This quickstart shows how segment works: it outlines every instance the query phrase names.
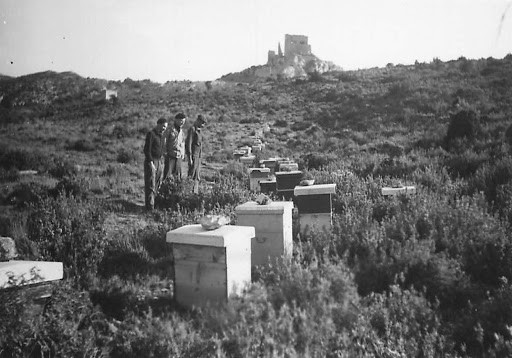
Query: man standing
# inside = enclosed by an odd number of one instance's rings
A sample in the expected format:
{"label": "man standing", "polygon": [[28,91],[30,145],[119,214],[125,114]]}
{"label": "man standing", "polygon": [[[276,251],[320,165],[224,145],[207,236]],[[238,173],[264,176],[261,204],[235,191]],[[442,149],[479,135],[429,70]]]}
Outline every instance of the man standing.
{"label": "man standing", "polygon": [[206,123],[206,119],[202,115],[198,115],[198,116],[193,126],[189,129],[186,140],[186,152],[188,159],[188,177],[193,179],[195,181],[194,188],[194,192],[198,192],[198,182],[200,178],[200,168],[202,152],[203,136],[202,129]]}
{"label": "man standing", "polygon": [[154,208],[155,197],[162,181],[164,165],[163,160],[163,156],[165,152],[165,138],[164,133],[167,128],[167,119],[162,117],[158,119],[156,127],[149,132],[146,136],[144,150],[145,157],[144,166],[145,196],[145,201],[146,209],[152,211]]}
{"label": "man standing", "polygon": [[182,162],[185,157],[185,137],[182,128],[187,117],[182,113],[178,113],[175,117],[173,126],[167,131],[169,132],[166,137],[166,151],[164,173],[164,179],[171,175],[175,177],[176,181],[180,182],[182,178]]}

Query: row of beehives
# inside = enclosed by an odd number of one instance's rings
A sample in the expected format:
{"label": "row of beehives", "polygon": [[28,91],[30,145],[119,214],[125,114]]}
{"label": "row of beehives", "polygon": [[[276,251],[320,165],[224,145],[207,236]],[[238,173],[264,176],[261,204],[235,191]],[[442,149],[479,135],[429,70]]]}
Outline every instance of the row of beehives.
{"label": "row of beehives", "polygon": [[[304,188],[298,185],[303,181],[303,172],[298,170],[298,164],[286,158],[272,158],[260,161],[261,168],[249,168],[249,180],[250,190],[267,194],[270,193],[275,193],[279,196],[289,199],[293,197],[297,188]],[[416,193],[416,186],[412,185],[401,185],[390,187],[384,187],[380,190],[383,196],[394,196],[403,194],[408,195]]]}
{"label": "row of beehives", "polygon": [[[180,227],[167,233],[167,242],[171,244],[174,257],[174,288],[175,300],[182,305],[189,307],[226,302],[230,296],[241,294],[251,281],[251,271],[255,266],[268,264],[280,260],[291,260],[293,250],[292,229],[292,215],[294,204],[290,201],[275,201],[264,206],[254,202],[248,202],[236,207],[237,220],[236,225],[226,225],[210,231],[206,230],[199,224]],[[329,194],[321,190],[311,191],[305,195],[297,196],[302,199],[298,204],[301,231],[313,226],[319,227],[331,225],[331,195],[336,184],[329,184]],[[314,208],[311,210],[300,210],[305,208]],[[311,211],[323,211],[316,213]]]}
{"label": "row of beehives", "polygon": [[256,156],[251,153],[258,153],[263,150],[265,146],[259,137],[255,136],[247,138],[251,141],[252,145],[250,146],[247,145],[240,147],[233,152],[234,159],[241,161],[242,163],[251,164],[254,160]]}

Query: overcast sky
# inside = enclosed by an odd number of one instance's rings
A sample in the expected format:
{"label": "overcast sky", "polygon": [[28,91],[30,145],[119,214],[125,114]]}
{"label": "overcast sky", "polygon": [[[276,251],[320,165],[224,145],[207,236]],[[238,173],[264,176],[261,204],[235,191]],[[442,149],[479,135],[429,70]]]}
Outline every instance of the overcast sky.
{"label": "overcast sky", "polygon": [[329,60],[346,69],[381,67],[389,63],[413,64],[415,60],[429,63],[435,56],[445,61],[464,56],[471,59],[491,57],[502,58],[512,51],[512,8],[507,12],[512,0],[206,0],[0,0],[0,73],[13,76],[49,70],[77,72],[80,76],[119,80],[129,77],[133,79],[149,79],[159,82],[170,80],[212,80],[230,72],[237,72],[253,65],[260,65],[266,63],[268,50],[276,50],[279,41],[284,49],[284,34],[300,34],[308,36],[313,53],[324,60]]}

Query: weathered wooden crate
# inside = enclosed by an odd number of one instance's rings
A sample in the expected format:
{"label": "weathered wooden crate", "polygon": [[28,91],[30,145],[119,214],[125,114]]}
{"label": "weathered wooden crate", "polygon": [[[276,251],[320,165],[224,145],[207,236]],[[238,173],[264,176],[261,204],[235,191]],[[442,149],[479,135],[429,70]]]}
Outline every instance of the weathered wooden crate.
{"label": "weathered wooden crate", "polygon": [[188,225],[168,232],[166,238],[167,242],[172,244],[174,259],[174,270],[175,274],[174,283],[175,300],[186,307],[203,306],[209,303],[213,304],[226,301],[232,295],[242,294],[243,289],[251,282],[251,241],[255,234],[255,227],[226,225],[214,230],[208,231],[203,229],[201,225]]}
{"label": "weathered wooden crate", "polygon": [[289,161],[289,158],[286,158],[277,157],[273,158],[270,158],[262,160],[260,160],[260,164],[262,167],[266,167],[271,169],[271,174],[273,174],[277,171],[279,171],[278,169],[278,165],[280,161]]}
{"label": "weathered wooden crate", "polygon": [[276,180],[274,179],[270,179],[266,180],[263,180],[259,181],[260,189],[261,192],[265,194],[268,194],[276,192]]}
{"label": "weathered wooden crate", "polygon": [[268,168],[250,168],[249,171],[249,178],[250,190],[252,190],[258,192],[260,191],[260,187],[259,182],[263,180],[268,180],[270,177],[270,169]]}
{"label": "weathered wooden crate", "polygon": [[277,195],[285,199],[285,200],[289,200],[293,198],[294,194],[294,189],[300,182],[302,178],[302,171],[288,171],[284,172],[275,172],[276,182],[276,189]]}
{"label": "weathered wooden crate", "polygon": [[12,260],[10,261],[4,261],[0,262],[0,290],[4,295],[16,297],[17,300],[23,299],[24,305],[24,317],[30,317],[41,314],[45,304],[51,296],[54,288],[54,284],[63,278],[63,266],[62,262],[31,261]]}
{"label": "weathered wooden crate", "polygon": [[279,163],[279,171],[298,171],[298,164],[294,162],[289,161],[285,162]]}
{"label": "weathered wooden crate", "polygon": [[253,144],[251,148],[252,148],[252,152],[255,153],[261,152],[263,148],[263,145],[261,144]]}
{"label": "weathered wooden crate", "polygon": [[238,160],[245,155],[245,152],[240,150],[235,150],[233,153],[233,155],[236,161],[237,160]]}
{"label": "weathered wooden crate", "polygon": [[246,155],[252,154],[251,153],[252,148],[249,146],[243,146],[238,149],[245,152],[243,153]]}
{"label": "weathered wooden crate", "polygon": [[301,186],[296,186],[294,189],[294,199],[298,209],[300,224],[300,230],[304,231],[309,227],[315,227],[329,229],[332,224],[332,196],[335,192],[335,184],[319,184],[321,185]]}
{"label": "weathered wooden crate", "polygon": [[253,155],[246,155],[239,158],[240,162],[246,166],[252,166],[254,162],[255,156]]}
{"label": "weathered wooden crate", "polygon": [[277,258],[291,258],[293,248],[292,233],[292,218],[293,202],[280,202],[274,201],[267,205],[260,205],[255,202],[248,202],[238,206],[234,209],[237,215],[237,225],[246,226],[251,226],[255,228],[255,236],[252,240],[251,247],[251,260],[253,266],[266,264],[271,260]]}
{"label": "weathered wooden crate", "polygon": [[62,262],[34,261],[12,260],[10,261],[0,262],[0,289],[24,286],[38,284],[51,281],[60,280],[63,278],[63,266]]}
{"label": "weathered wooden crate", "polygon": [[399,187],[383,187],[381,190],[382,195],[385,196],[394,196],[403,194],[408,195],[412,195],[416,193],[416,187],[414,186],[403,186]]}

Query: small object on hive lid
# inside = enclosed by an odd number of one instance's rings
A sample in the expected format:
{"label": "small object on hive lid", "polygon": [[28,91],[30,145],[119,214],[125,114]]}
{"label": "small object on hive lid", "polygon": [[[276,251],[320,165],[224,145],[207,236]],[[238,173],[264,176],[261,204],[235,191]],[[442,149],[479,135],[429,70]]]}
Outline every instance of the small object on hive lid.
{"label": "small object on hive lid", "polygon": [[299,184],[299,185],[304,186],[310,186],[314,184],[315,180],[313,179],[306,179],[302,180]]}
{"label": "small object on hive lid", "polygon": [[213,230],[218,228],[227,224],[229,224],[230,220],[230,219],[224,216],[220,215],[207,215],[202,218],[201,217],[200,223],[202,227],[206,230]]}
{"label": "small object on hive lid", "polygon": [[268,196],[264,194],[259,194],[255,201],[260,205],[269,205],[272,201]]}

